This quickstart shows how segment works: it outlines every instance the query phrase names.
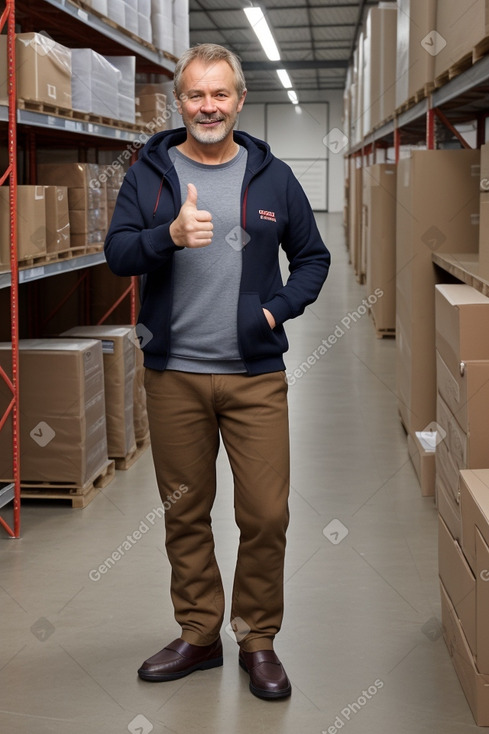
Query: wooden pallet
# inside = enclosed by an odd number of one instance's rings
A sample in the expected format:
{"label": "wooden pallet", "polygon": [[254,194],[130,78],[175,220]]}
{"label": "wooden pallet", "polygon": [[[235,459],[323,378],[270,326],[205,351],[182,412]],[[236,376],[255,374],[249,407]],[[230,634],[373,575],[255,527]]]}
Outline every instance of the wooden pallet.
{"label": "wooden pallet", "polygon": [[486,37],[468,52],[435,79],[435,87],[439,87],[444,85],[450,80],[468,69],[489,53],[489,37]]}
{"label": "wooden pallet", "polygon": [[19,268],[25,268],[34,267],[55,262],[58,258],[56,252],[52,252],[48,253],[44,253],[27,257],[18,258]]}
{"label": "wooden pallet", "polygon": [[128,470],[140,457],[150,445],[150,440],[149,435],[137,442],[136,447],[124,457],[113,457],[115,464],[115,468],[118,470]]}
{"label": "wooden pallet", "polygon": [[70,109],[48,103],[32,100],[23,100],[19,99],[17,103],[19,109],[35,112],[70,120],[102,125],[111,127],[130,132],[141,132],[144,128],[143,123],[132,123],[83,111]]}
{"label": "wooden pallet", "polygon": [[99,494],[100,490],[106,487],[115,477],[115,462],[110,459],[94,479],[81,486],[69,483],[57,482],[21,482],[21,499],[33,499],[42,500],[46,499],[55,500],[66,500],[70,501],[73,509],[83,509]]}

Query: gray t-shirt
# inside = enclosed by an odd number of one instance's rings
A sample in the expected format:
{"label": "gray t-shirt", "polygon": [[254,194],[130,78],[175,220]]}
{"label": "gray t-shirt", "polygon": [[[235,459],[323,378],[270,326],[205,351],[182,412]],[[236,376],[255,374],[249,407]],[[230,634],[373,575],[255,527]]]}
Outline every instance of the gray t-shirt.
{"label": "gray t-shirt", "polygon": [[241,192],[247,160],[247,150],[241,146],[233,160],[217,165],[206,165],[192,160],[173,147],[168,151],[180,181],[182,203],[187,199],[187,183],[193,183],[198,191],[197,208],[211,212],[214,229],[211,245],[200,248],[185,248],[174,254],[174,278],[171,329],[171,353],[167,369],[203,373],[240,373],[246,371],[239,353],[237,337],[237,309],[242,267]]}

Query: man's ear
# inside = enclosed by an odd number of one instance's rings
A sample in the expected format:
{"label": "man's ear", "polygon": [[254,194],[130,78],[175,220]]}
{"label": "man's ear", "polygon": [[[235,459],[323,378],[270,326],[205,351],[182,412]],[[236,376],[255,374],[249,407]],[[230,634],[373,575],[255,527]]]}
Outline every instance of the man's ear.
{"label": "man's ear", "polygon": [[176,103],[176,107],[179,114],[182,114],[182,108],[181,101],[178,95],[177,94],[175,89],[174,88],[173,93]]}
{"label": "man's ear", "polygon": [[242,109],[244,104],[247,92],[246,88],[238,102],[237,109],[238,114]]}

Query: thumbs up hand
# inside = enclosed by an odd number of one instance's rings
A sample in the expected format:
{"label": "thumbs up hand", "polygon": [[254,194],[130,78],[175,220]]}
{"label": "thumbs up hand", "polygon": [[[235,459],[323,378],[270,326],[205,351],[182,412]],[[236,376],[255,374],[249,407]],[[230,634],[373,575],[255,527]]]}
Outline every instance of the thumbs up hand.
{"label": "thumbs up hand", "polygon": [[205,210],[198,210],[197,205],[197,189],[193,184],[189,183],[187,187],[187,198],[180,210],[178,217],[174,220],[170,226],[170,235],[175,245],[182,247],[196,248],[206,246],[210,244],[212,240],[213,233],[212,214]]}

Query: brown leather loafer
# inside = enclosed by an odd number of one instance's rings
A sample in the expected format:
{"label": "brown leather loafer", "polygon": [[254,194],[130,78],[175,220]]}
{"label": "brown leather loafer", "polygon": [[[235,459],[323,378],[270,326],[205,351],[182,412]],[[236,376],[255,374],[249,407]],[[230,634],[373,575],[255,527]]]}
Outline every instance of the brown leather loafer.
{"label": "brown leather loafer", "polygon": [[146,660],[138,671],[139,678],[149,681],[169,681],[181,678],[197,670],[204,670],[223,665],[222,645],[220,637],[213,644],[206,646],[199,646],[188,643],[178,638],[153,656]]}
{"label": "brown leather loafer", "polygon": [[239,655],[239,665],[250,675],[250,691],[256,696],[263,699],[275,699],[287,697],[291,695],[291,684],[281,663],[274,651],[270,650],[265,650],[254,652],[247,652],[240,650]]}

